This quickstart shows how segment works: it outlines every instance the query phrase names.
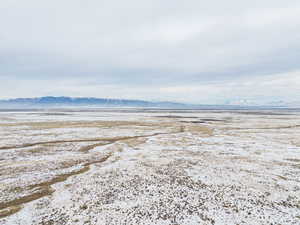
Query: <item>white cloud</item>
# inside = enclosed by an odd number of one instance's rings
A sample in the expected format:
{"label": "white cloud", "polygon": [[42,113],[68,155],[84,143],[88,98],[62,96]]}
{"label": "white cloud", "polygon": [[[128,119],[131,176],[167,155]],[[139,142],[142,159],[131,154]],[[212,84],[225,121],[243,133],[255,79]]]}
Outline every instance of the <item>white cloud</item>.
{"label": "white cloud", "polygon": [[[270,96],[275,87],[278,96],[292,98],[298,89],[295,85],[295,78],[291,78],[290,71],[299,71],[300,45],[300,2],[291,0],[286,1],[272,0],[244,2],[246,1],[231,0],[224,2],[214,1],[191,0],[184,2],[175,0],[151,1],[130,0],[126,1],[114,0],[110,1],[56,0],[49,1],[29,0],[25,1],[9,0],[1,0],[0,8],[0,97],[26,96],[50,94],[59,95],[95,96],[100,97],[106,96],[117,97],[123,96],[146,99],[153,98],[195,102],[202,101],[216,102],[233,95],[242,95],[255,96],[258,92],[260,97]],[[260,85],[264,86],[252,95],[249,90]],[[14,93],[6,87],[19,87]],[[60,86],[57,84],[67,82],[67,85]],[[40,89],[35,87],[40,85],[46,88]],[[84,85],[91,82],[93,85]],[[277,74],[281,74],[279,79]]]}

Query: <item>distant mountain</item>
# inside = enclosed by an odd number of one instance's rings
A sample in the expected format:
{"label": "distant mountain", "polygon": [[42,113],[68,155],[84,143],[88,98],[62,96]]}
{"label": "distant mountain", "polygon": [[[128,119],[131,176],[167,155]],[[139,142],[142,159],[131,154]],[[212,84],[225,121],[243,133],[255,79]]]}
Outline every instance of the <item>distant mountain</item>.
{"label": "distant mountain", "polygon": [[82,97],[78,98],[66,97],[60,97],[46,96],[48,97],[30,98],[18,98],[6,100],[0,100],[0,108],[6,108],[10,107],[14,108],[18,108],[25,107],[23,108],[36,107],[65,107],[63,106],[72,107],[80,106],[93,107],[151,107],[174,108],[183,108],[192,107],[192,105],[185,104],[172,102],[154,102],[139,100],[118,99],[102,98],[86,98]]}
{"label": "distant mountain", "polygon": [[120,99],[102,98],[70,97],[64,97],[45,96],[47,97],[29,98],[19,98],[4,100],[0,100],[0,109],[24,109],[47,108],[52,108],[75,107],[107,107],[140,108],[150,108],[173,109],[200,109],[207,110],[205,109],[216,110],[225,110],[260,109],[287,108],[300,108],[300,103],[296,102],[288,104],[283,104],[283,102],[277,102],[273,104],[263,104],[265,105],[254,104],[251,102],[243,100],[243,101],[226,102],[224,105],[197,105],[180,103],[172,102],[157,102],[138,100]]}

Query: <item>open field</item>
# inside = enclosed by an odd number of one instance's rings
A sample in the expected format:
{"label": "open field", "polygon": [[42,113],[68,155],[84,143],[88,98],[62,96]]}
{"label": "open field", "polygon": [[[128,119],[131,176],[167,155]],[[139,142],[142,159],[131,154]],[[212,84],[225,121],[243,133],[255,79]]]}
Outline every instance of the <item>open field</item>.
{"label": "open field", "polygon": [[300,113],[296,111],[200,111],[135,110],[67,110],[0,112],[0,225],[8,225],[95,224],[160,224],[192,224],[279,224],[300,224]]}

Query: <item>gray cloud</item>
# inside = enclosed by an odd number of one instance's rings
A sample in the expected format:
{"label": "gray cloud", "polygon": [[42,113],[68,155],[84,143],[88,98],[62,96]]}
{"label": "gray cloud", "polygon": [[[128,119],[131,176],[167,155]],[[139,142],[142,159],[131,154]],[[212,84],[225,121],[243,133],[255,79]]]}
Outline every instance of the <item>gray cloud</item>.
{"label": "gray cloud", "polygon": [[[240,88],[236,88],[245,80],[260,79],[277,80],[279,73],[288,80],[300,70],[298,60],[300,56],[300,3],[296,1],[286,1],[272,0],[246,2],[235,0],[230,0],[225,2],[192,0],[188,1],[145,1],[131,0],[127,1],[65,0],[42,1],[34,0],[21,1],[13,0],[2,0],[0,4],[0,97],[32,96],[45,94],[108,97],[123,97],[147,99],[178,100],[193,102],[206,101],[197,97],[198,89],[205,89],[211,102],[221,101],[222,97],[231,98],[235,95],[253,98]],[[277,98],[286,98],[295,96],[298,88],[291,89],[284,84],[284,79],[280,78],[281,85],[276,82],[276,87],[282,90],[286,88],[290,90],[286,93],[274,93],[274,89],[267,87],[259,97],[272,98],[272,94]],[[14,93],[7,88],[19,87]],[[232,87],[232,95],[225,87]],[[254,84],[252,90],[258,87]]]}

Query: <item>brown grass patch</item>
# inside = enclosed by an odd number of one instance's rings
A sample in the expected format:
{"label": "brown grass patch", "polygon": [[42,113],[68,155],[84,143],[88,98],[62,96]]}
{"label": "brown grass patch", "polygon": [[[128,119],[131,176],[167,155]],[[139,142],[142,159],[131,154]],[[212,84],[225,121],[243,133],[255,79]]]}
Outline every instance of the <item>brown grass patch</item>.
{"label": "brown grass patch", "polygon": [[0,126],[9,127],[22,126],[26,126],[30,128],[31,129],[44,129],[65,128],[92,128],[103,127],[107,128],[123,126],[156,126],[152,123],[141,122],[129,121],[61,121],[57,122],[34,122],[14,123],[0,123]]}
{"label": "brown grass patch", "polygon": [[13,207],[9,207],[1,210],[0,208],[0,219],[8,216],[18,212],[21,208],[21,206],[11,206]]}
{"label": "brown grass patch", "polygon": [[[165,134],[172,134],[170,133],[156,133],[148,135],[130,136],[125,136],[106,138],[97,138],[85,139],[65,140],[61,140],[47,141],[41,142],[27,143],[19,145],[7,146],[2,146],[1,145],[0,150],[6,150],[20,148],[30,147],[38,145],[57,144],[62,143],[66,143],[85,142],[108,142],[107,144],[113,143],[117,141],[121,141],[126,140],[138,138],[149,137]],[[172,132],[175,133],[179,133],[177,132]]]}
{"label": "brown grass patch", "polygon": [[13,214],[17,212],[21,209],[22,204],[24,204],[52,194],[54,191],[51,187],[53,184],[65,181],[68,178],[72,176],[81,174],[86,172],[89,171],[90,167],[91,164],[100,163],[105,161],[112,155],[110,154],[106,155],[102,159],[90,162],[84,164],[82,169],[65,174],[60,175],[48,181],[28,186],[28,188],[35,191],[35,193],[10,201],[4,203],[0,203],[0,218],[8,216]]}
{"label": "brown grass patch", "polygon": [[213,129],[206,126],[196,125],[186,125],[188,126],[184,126],[184,128],[183,128],[185,132],[199,133],[211,136],[212,134],[213,136]]}

